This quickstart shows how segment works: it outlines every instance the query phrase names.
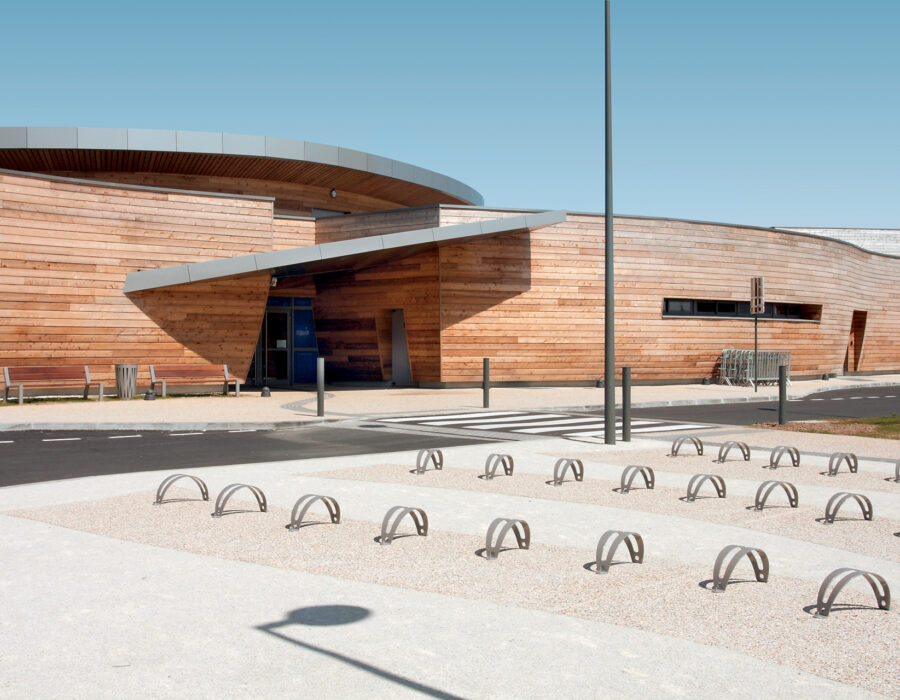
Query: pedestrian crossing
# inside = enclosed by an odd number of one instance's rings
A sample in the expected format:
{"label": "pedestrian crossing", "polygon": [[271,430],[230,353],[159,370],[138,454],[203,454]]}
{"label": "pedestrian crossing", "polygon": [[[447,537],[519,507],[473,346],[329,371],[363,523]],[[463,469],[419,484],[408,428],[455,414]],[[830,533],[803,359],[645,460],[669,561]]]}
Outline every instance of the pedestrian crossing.
{"label": "pedestrian crossing", "polygon": [[[451,414],[414,415],[379,419],[380,423],[434,427],[552,437],[592,438],[605,436],[605,425],[602,417],[578,414],[520,411],[486,411]],[[666,421],[640,419],[631,421],[632,434],[689,430],[709,427],[704,425]],[[622,432],[622,421],[616,421],[617,433]]]}

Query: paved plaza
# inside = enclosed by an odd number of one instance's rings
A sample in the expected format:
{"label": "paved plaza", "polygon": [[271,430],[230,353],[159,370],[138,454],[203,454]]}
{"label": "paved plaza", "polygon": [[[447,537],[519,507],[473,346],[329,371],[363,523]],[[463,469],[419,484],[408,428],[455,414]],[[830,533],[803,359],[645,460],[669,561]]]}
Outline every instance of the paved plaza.
{"label": "paved plaza", "polygon": [[[859,579],[843,590],[828,618],[813,616],[819,584],[834,568],[853,567],[878,573],[900,591],[900,485],[891,480],[899,454],[896,441],[700,425],[679,431],[647,432],[612,448],[593,435],[485,432],[496,440],[443,448],[444,468],[415,475],[417,449],[315,457],[191,468],[209,487],[209,503],[190,480],[177,481],[159,507],[152,503],[165,471],[137,471],[0,488],[3,608],[0,636],[0,696],[14,697],[240,696],[499,698],[688,696],[702,693],[755,698],[766,685],[786,697],[896,697],[900,692],[897,669],[900,628],[896,610],[878,611],[871,588]],[[376,424],[429,433],[458,426],[421,425],[479,412],[477,391],[408,392],[334,392],[334,429],[368,414]],[[210,406],[211,422],[252,421],[253,415],[234,413],[236,406],[269,406],[258,421],[294,420],[304,413],[283,406],[310,399],[299,393],[288,400],[187,398],[153,402],[148,409],[174,426],[199,405]],[[495,390],[497,417],[520,429],[534,411],[593,405],[602,389]],[[712,568],[719,550],[732,543],[764,549],[771,565],[768,583],[755,582],[748,559],[739,563],[726,590],[712,591]],[[596,574],[595,551],[600,534],[610,529],[638,532],[646,547],[643,564],[632,563],[622,545],[608,574]],[[116,402],[5,407],[0,413],[44,424],[67,423],[64,406],[84,423]],[[511,534],[496,560],[484,558],[485,533],[495,517],[520,518],[530,525],[531,547],[520,550]],[[746,387],[641,387],[643,401],[746,398]],[[430,522],[427,536],[419,537],[408,518],[389,547],[377,543],[386,510],[397,505],[423,508]],[[331,524],[320,502],[309,511],[313,524],[290,531],[291,507],[300,495],[328,495],[340,502],[341,523]],[[873,503],[874,520],[864,520],[856,503],[844,503],[835,524],[822,523],[827,500],[837,491],[863,492]],[[771,479],[791,481],[799,491],[799,506],[789,509],[783,492],[773,493],[763,512],[752,508],[758,484]],[[248,490],[237,492],[222,518],[210,518],[218,492],[232,482],[256,485],[268,499],[264,514]],[[708,482],[693,503],[684,499],[689,478],[698,473],[717,473],[727,482],[727,497],[718,499]],[[553,466],[560,456],[583,461],[585,479],[552,486]],[[656,479],[652,491],[639,478],[630,493],[620,493],[620,474],[628,464],[653,467]],[[859,457],[859,471],[827,476],[829,454],[852,451]],[[773,446],[797,446],[801,465],[766,469]],[[490,453],[511,454],[514,472],[481,479]],[[724,463],[714,463],[720,445],[729,440],[746,442],[752,452],[749,462],[733,449]],[[686,442],[677,457],[668,456],[673,439],[688,434],[702,437],[702,457]],[[129,420],[144,403],[130,402],[115,420]],[[806,382],[793,385],[798,395],[820,387]],[[895,378],[871,378],[870,385],[887,384]]]}

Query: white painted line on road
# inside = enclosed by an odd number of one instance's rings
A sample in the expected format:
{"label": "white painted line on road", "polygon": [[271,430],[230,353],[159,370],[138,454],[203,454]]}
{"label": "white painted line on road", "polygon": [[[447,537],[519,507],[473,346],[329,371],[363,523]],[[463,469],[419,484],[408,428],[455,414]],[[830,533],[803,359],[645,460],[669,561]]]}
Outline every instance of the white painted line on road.
{"label": "white painted line on road", "polygon": [[447,420],[422,422],[421,425],[432,426],[448,426],[466,424],[488,425],[501,424],[520,425],[524,421],[531,422],[554,418],[563,418],[568,414],[535,414],[519,416],[498,418],[476,421],[472,419],[464,420]]}
{"label": "white painted line on road", "polygon": [[575,418],[552,414],[547,414],[545,417],[537,416],[524,419],[511,421],[507,420],[479,422],[471,425],[472,429],[487,430],[497,428],[501,429],[522,427],[527,428],[546,426],[596,422],[598,417],[587,417]]}
{"label": "white painted line on road", "polygon": [[501,411],[499,412],[469,413],[467,414],[422,415],[413,417],[391,418],[379,419],[379,422],[412,422],[424,420],[443,420],[473,418],[482,418],[496,416],[507,416],[524,415],[523,411]]}
{"label": "white painted line on road", "polygon": [[257,430],[255,429],[242,429],[240,430],[230,430],[227,432],[232,433],[242,433],[253,432],[257,432]]}
{"label": "white painted line on road", "polygon": [[880,396],[868,396],[866,398],[870,399],[874,399],[883,398]]}
{"label": "white painted line on road", "polygon": [[838,397],[836,398],[832,398],[829,400],[835,401],[839,401],[843,400],[843,397]]}
{"label": "white painted line on road", "polygon": [[142,437],[142,435],[136,434],[134,435],[127,435],[109,436],[109,439],[121,439],[138,438]]}
{"label": "white painted line on road", "polygon": [[[556,427],[532,428],[512,430],[512,432],[534,434],[558,431],[565,430],[570,428],[581,429],[600,429],[604,427],[604,421],[594,422],[589,425],[576,426]],[[653,424],[653,421],[634,421],[631,425],[642,425]],[[621,426],[621,422],[615,423],[619,429]]]}
{"label": "white painted line on road", "polygon": [[72,437],[68,438],[61,438],[47,439],[43,439],[41,440],[45,442],[62,441],[79,441],[83,438],[75,437]]}
{"label": "white painted line on road", "polygon": [[882,398],[896,398],[896,395],[886,395]]}
{"label": "white painted line on road", "polygon": [[201,432],[189,432],[185,433],[171,433],[168,435],[173,436],[182,436],[199,435],[204,434]]}
{"label": "white painted line on road", "polygon": [[850,400],[855,400],[862,399],[865,397],[859,396],[853,396],[855,397],[850,397]]}
{"label": "white painted line on road", "polygon": [[0,444],[11,444],[15,441],[9,440],[7,441],[0,441]]}
{"label": "white painted line on road", "polygon": [[826,399],[818,398],[813,398],[809,400],[812,401],[823,401]]}

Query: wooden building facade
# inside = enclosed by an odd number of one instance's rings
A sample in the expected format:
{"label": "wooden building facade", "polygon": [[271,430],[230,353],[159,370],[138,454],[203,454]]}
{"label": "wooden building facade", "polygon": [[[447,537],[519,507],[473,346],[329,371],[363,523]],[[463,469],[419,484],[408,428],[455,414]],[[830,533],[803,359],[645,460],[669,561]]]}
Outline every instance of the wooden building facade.
{"label": "wooden building facade", "polygon": [[[114,363],[138,363],[144,382],[148,364],[223,362],[239,377],[272,384],[305,384],[316,355],[324,356],[331,380],[447,386],[480,381],[482,358],[490,357],[495,381],[551,384],[595,382],[603,370],[603,215],[487,209],[471,189],[444,176],[355,152],[319,152],[311,144],[268,154],[216,151],[204,153],[96,148],[75,129],[75,144],[55,141],[43,130],[36,139],[0,131],[0,365],[88,364],[98,379],[112,380]],[[752,347],[753,322],[747,311],[750,277],[765,275],[769,308],[759,324],[761,349],[791,351],[793,376],[848,372],[883,372],[900,370],[899,258],[868,251],[834,239],[782,230],[638,217],[616,217],[616,363],[633,367],[635,381],[695,380],[714,376],[722,349]]]}

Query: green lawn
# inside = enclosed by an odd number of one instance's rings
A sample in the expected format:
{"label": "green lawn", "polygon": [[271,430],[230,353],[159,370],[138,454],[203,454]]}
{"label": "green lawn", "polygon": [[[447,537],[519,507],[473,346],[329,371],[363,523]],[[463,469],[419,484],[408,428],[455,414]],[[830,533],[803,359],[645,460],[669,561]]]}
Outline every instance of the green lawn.
{"label": "green lawn", "polygon": [[762,424],[757,427],[806,432],[846,435],[900,440],[900,417],[896,413],[888,416],[869,418],[852,418],[810,422],[790,422],[782,427],[775,424]]}

